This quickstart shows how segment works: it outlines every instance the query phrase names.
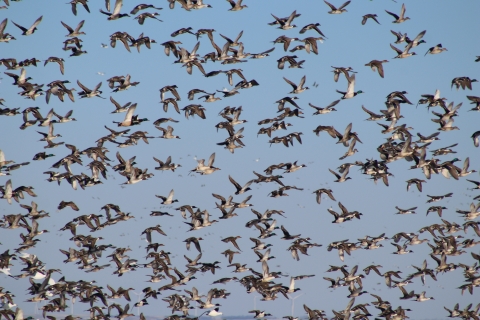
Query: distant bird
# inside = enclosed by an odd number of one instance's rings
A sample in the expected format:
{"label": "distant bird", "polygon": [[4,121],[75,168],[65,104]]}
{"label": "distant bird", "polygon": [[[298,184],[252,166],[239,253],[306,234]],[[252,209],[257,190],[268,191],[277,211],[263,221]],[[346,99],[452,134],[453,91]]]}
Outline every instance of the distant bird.
{"label": "distant bird", "polygon": [[[212,310],[210,310],[207,314],[208,316],[215,317],[219,316],[223,314],[222,312],[219,312],[219,308],[217,307]],[[241,2],[241,0],[237,0],[240,2]],[[231,0],[230,0],[230,1],[234,2]]]}
{"label": "distant bird", "polygon": [[89,0],[73,0],[71,1],[70,2],[72,11],[75,16],[77,15],[77,4],[81,4],[89,14],[90,12],[87,2]]}
{"label": "distant bird", "polygon": [[479,147],[480,143],[480,131],[477,131],[473,133],[471,137],[473,140],[473,142],[475,147]]}
{"label": "distant bird", "polygon": [[152,13],[150,13],[146,12],[148,13],[143,13],[135,17],[134,19],[136,19],[140,25],[143,25],[146,18],[149,18],[157,20],[161,22],[164,22],[156,17],[156,16],[161,14],[156,12]]}
{"label": "distant bird", "polygon": [[256,319],[260,319],[264,318],[268,316],[273,316],[269,313],[264,312],[266,311],[256,310],[252,310],[247,313],[255,313],[255,314],[254,318]]}
{"label": "distant bird", "polygon": [[442,217],[443,210],[447,209],[446,207],[440,206],[432,206],[428,208],[426,214],[427,215],[432,212],[436,212],[440,218],[441,217]]}
{"label": "distant bird", "polygon": [[309,103],[309,106],[317,110],[317,111],[313,113],[313,115],[317,115],[330,113],[332,111],[338,111],[333,107],[338,104],[341,100],[336,100],[334,101],[324,108],[319,107],[312,105],[314,104]]}
{"label": "distant bird", "polygon": [[292,22],[293,20],[296,16],[296,10],[294,10],[288,18],[286,21],[285,19],[285,21],[279,18],[272,14],[271,14],[280,25],[278,28],[280,29],[287,30],[296,27],[296,25],[293,25]]}
{"label": "distant bird", "polygon": [[45,160],[46,158],[56,156],[52,154],[48,154],[44,152],[40,152],[36,154],[35,154],[34,158],[32,160],[36,161],[41,160]]}
{"label": "distant bird", "polygon": [[351,179],[351,177],[345,177],[347,176],[349,172],[349,168],[348,168],[344,171],[343,175],[340,175],[333,171],[334,170],[329,169],[330,172],[338,179],[333,182],[345,182],[347,180]]}
{"label": "distant bird", "polygon": [[276,49],[274,48],[272,48],[270,49],[260,53],[255,54],[251,54],[251,59],[259,59],[264,58],[270,55],[268,54]]}
{"label": "distant bird", "polygon": [[[123,14],[119,12],[121,11],[123,4],[123,0],[116,0],[114,8],[112,13],[103,11],[104,10],[100,9],[100,12],[108,16],[107,20],[116,20],[125,17],[131,17],[127,14]],[[107,0],[108,2],[109,4],[109,0]]]}
{"label": "distant bird", "polygon": [[223,242],[228,243],[228,242],[232,243],[233,246],[237,249],[241,251],[242,251],[238,245],[236,241],[238,239],[242,237],[240,236],[231,236],[233,237],[228,237],[221,240]]}
{"label": "distant bird", "polygon": [[412,48],[417,46],[422,43],[426,43],[426,41],[422,39],[425,34],[426,34],[426,30],[424,30],[418,34],[414,39],[415,40],[411,40],[407,35],[405,38],[405,42],[406,40],[407,44],[412,44]]}
{"label": "distant bird", "polygon": [[79,207],[72,201],[61,201],[59,204],[57,209],[60,210],[65,209],[63,208],[69,207],[73,210],[75,211],[79,211]]}
{"label": "distant bird", "polygon": [[136,109],[137,105],[136,102],[129,107],[127,112],[123,121],[119,122],[112,121],[117,124],[120,127],[127,127],[140,124],[140,123],[144,121],[148,121],[148,119],[146,118],[139,119],[138,116],[134,116],[134,113]]}
{"label": "distant bird", "polygon": [[[286,240],[293,240],[300,237],[302,235],[291,235],[282,224],[281,229],[284,235],[281,239]],[[268,250],[270,250],[269,248]]]}
{"label": "distant bird", "polygon": [[405,6],[405,4],[402,4],[401,11],[400,10],[400,15],[398,15],[389,11],[385,10],[388,14],[395,18],[395,20],[391,22],[393,23],[397,23],[398,24],[406,21],[411,19],[408,17],[404,17],[406,9]]}
{"label": "distant bird", "polygon": [[167,126],[167,129],[157,126],[154,127],[163,132],[163,135],[158,138],[169,139],[181,139],[179,136],[175,135],[173,135],[174,128],[170,126]]}
{"label": "distant bird", "polygon": [[452,197],[453,193],[449,193],[444,195],[438,196],[433,196],[427,195],[430,199],[426,202],[429,203],[436,202],[441,200],[447,197]]}
{"label": "distant bird", "polygon": [[78,80],[77,79],[77,84],[80,86],[83,91],[81,91],[77,93],[80,97],[81,98],[90,98],[98,96],[99,97],[103,99],[105,99],[99,95],[103,93],[99,89],[103,83],[101,82],[95,86],[95,87],[93,90],[89,89],[85,86]]}
{"label": "distant bird", "polygon": [[21,26],[12,21],[13,24],[22,30],[22,35],[28,36],[33,34],[37,29],[37,27],[42,20],[43,16],[40,16],[32,25],[31,27],[27,29],[27,28]]}
{"label": "distant bird", "polygon": [[138,13],[141,10],[149,9],[150,8],[158,10],[162,10],[162,8],[156,7],[154,5],[148,4],[150,5],[144,4],[140,4],[136,6],[131,10],[130,14],[134,15]]}
{"label": "distant bird", "polygon": [[79,30],[83,27],[85,20],[82,20],[77,26],[75,29],[75,30],[62,21],[61,22],[62,25],[67,29],[69,33],[65,36],[68,37],[77,37],[81,35],[85,35],[85,32]]}
{"label": "distant bird", "polygon": [[312,192],[316,194],[316,200],[319,205],[321,202],[321,198],[322,194],[326,194],[331,200],[336,201],[336,200],[333,195],[332,191],[333,190],[329,189],[322,188]]}
{"label": "distant bird", "polygon": [[71,53],[70,57],[79,56],[83,54],[85,54],[89,52],[85,51],[73,46],[69,46],[65,48],[67,49],[65,50],[70,50],[72,51],[72,55]]}
{"label": "distant bird", "polygon": [[60,70],[63,76],[64,72],[64,59],[62,58],[54,57],[50,57],[46,60],[45,61],[44,66],[49,62],[53,62],[58,63]]}
{"label": "distant bird", "polygon": [[400,59],[409,57],[416,54],[415,52],[409,53],[410,49],[412,48],[413,42],[411,42],[411,43],[407,45],[403,51],[390,44],[390,46],[393,50],[397,52],[397,56],[393,58],[398,58]]}
{"label": "distant bird", "polygon": [[3,193],[2,198],[7,200],[7,201],[10,205],[12,202],[11,200],[14,195],[13,192],[12,184],[11,179],[10,179],[6,181],[5,186],[3,190]]}
{"label": "distant bird", "polygon": [[126,104],[122,106],[115,100],[114,100],[112,96],[111,95],[110,100],[114,105],[116,109],[110,113],[122,113],[128,111],[129,107],[131,104],[131,102],[127,102]]}
{"label": "distant bird", "polygon": [[181,100],[179,95],[176,89],[177,87],[176,85],[172,85],[170,86],[166,86],[160,89],[161,102],[164,102],[165,100],[165,93],[169,92],[169,91],[173,94],[177,101],[179,101]]}
{"label": "distant bird", "polygon": [[167,236],[163,230],[162,230],[160,225],[156,225],[155,227],[151,227],[147,228],[141,233],[142,235],[144,234],[146,235],[146,239],[149,244],[153,243],[152,242],[152,232],[156,231],[161,234],[165,236]]}
{"label": "distant bird", "polygon": [[297,94],[304,92],[304,91],[309,89],[308,87],[304,87],[305,82],[306,80],[306,76],[303,76],[300,81],[298,85],[297,85],[291,81],[284,77],[283,78],[287,83],[291,85],[293,89],[290,93]]}
{"label": "distant bird", "polygon": [[312,23],[305,26],[301,29],[299,33],[302,34],[309,30],[313,30],[317,31],[320,35],[326,38],[327,38],[318,27],[319,25],[320,27],[320,23]]}
{"label": "distant bird", "polygon": [[6,18],[1,22],[0,23],[0,42],[7,42],[7,43],[11,40],[16,40],[13,36],[8,33],[4,33],[6,27],[8,22],[8,19]]}
{"label": "distant bird", "polygon": [[417,209],[417,207],[413,207],[408,209],[402,209],[397,206],[394,207],[398,210],[397,214],[415,214],[415,211],[413,210]]}
{"label": "distant bird", "polygon": [[426,56],[428,54],[438,54],[444,51],[448,51],[447,48],[443,48],[442,45],[443,44],[438,44],[434,47],[431,47],[426,53],[424,56]]}
{"label": "distant bird", "polygon": [[[298,40],[305,43],[305,46],[304,46],[307,53],[310,53],[310,51],[313,51],[314,54],[318,55],[318,48],[317,41],[323,42],[324,39],[321,37],[306,37],[308,38]],[[294,66],[290,66],[291,69]]]}
{"label": "distant bird", "polygon": [[336,90],[337,92],[343,95],[342,98],[343,99],[349,99],[354,97],[359,94],[364,93],[361,89],[355,92],[354,86],[355,88],[355,74],[353,74],[346,80],[348,80],[348,84],[347,91],[345,92],[341,92],[343,91]]}
{"label": "distant bird", "polygon": [[235,186],[236,190],[235,194],[238,195],[250,190],[252,189],[248,187],[253,183],[253,180],[248,181],[243,187],[238,183],[229,175],[229,179],[231,183]]}
{"label": "distant bird", "polygon": [[436,140],[441,140],[438,137],[438,135],[441,133],[437,132],[428,136],[424,136],[419,133],[417,133],[420,139],[418,142],[427,143],[428,143],[432,142]]}
{"label": "distant bird", "polygon": [[158,195],[155,196],[162,199],[162,204],[164,205],[168,205],[178,201],[177,199],[173,199],[174,195],[174,190],[172,189],[167,197]]}
{"label": "distant bird", "polygon": [[422,183],[426,183],[426,181],[424,180],[416,179],[418,178],[414,178],[406,181],[407,183],[407,191],[409,191],[411,185],[413,184],[417,186],[418,191],[422,192]]}
{"label": "distant bird", "polygon": [[372,19],[373,20],[379,24],[380,24],[377,19],[377,15],[375,14],[366,14],[365,16],[364,14],[362,21],[362,25],[365,25],[368,19]]}
{"label": "distant bird", "polygon": [[236,40],[231,40],[231,39],[221,34],[219,35],[223,38],[229,43],[230,47],[235,47],[240,46],[240,38],[241,38],[243,34],[243,30],[239,32],[239,33],[235,39]]}
{"label": "distant bird", "polygon": [[335,69],[331,71],[334,73],[334,81],[337,82],[338,82],[339,77],[343,72],[348,82],[348,80],[350,77],[349,72],[356,73],[351,67],[336,67],[332,66],[332,68]]}
{"label": "distant bird", "polygon": [[[242,9],[249,7],[246,5],[242,5],[242,1],[244,0],[237,0],[237,2],[236,2],[233,0],[226,0],[230,3],[231,7],[228,11],[237,11],[244,10]],[[221,312],[220,315],[222,314]],[[208,315],[210,315],[209,313]]]}
{"label": "distant bird", "polygon": [[327,12],[330,14],[340,14],[344,12],[347,12],[346,8],[345,10],[344,8],[349,5],[351,1],[348,1],[342,4],[338,9],[330,3],[324,0],[324,2],[330,7],[331,11]]}
{"label": "distant bird", "polygon": [[165,171],[168,170],[172,170],[174,173],[176,168],[181,167],[181,165],[179,164],[175,164],[171,162],[171,156],[169,156],[165,162],[162,161],[154,157],[152,158],[159,163],[159,167],[156,167],[155,170],[161,170]]}
{"label": "distant bird", "polygon": [[427,297],[425,296],[426,292],[424,291],[422,292],[420,293],[422,294],[415,294],[415,299],[412,301],[422,302],[430,300],[434,300],[434,298],[432,297]]}
{"label": "distant bird", "polygon": [[377,60],[373,60],[368,63],[364,65],[366,66],[370,66],[373,72],[378,71],[380,77],[384,78],[384,74],[383,63],[386,63],[390,61],[386,60],[382,60],[382,61]]}
{"label": "distant bird", "polygon": [[200,240],[204,240],[200,237],[201,238],[191,237],[183,241],[184,242],[186,242],[186,246],[187,250],[190,250],[190,244],[193,243],[198,251],[201,253],[201,247],[199,241]]}
{"label": "distant bird", "polygon": [[[411,250],[407,250],[407,245],[405,244],[402,246],[399,245],[394,243],[390,243],[393,245],[397,248],[397,251],[392,253],[394,254],[401,255],[410,253],[414,252]],[[400,287],[398,288],[402,289],[404,288]]]}
{"label": "distant bird", "polygon": [[396,36],[396,40],[395,43],[398,44],[406,41],[407,34],[403,34],[400,32],[398,32],[398,33],[392,30],[391,29],[391,33]]}

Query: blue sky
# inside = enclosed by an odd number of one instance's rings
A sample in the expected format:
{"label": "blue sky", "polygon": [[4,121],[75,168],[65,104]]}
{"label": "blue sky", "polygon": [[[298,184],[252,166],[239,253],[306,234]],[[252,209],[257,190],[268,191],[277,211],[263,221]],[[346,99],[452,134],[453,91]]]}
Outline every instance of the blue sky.
{"label": "blue sky", "polygon": [[[109,21],[98,9],[103,9],[103,1],[89,2],[90,15],[80,6],[76,17],[67,4],[25,0],[11,3],[7,10],[0,10],[0,20],[9,19],[6,31],[18,40],[0,44],[0,57],[21,60],[34,57],[43,61],[36,67],[27,67],[27,74],[34,83],[45,84],[58,79],[67,79],[78,92],[77,80],[91,88],[101,81],[104,100],[99,98],[66,100],[63,104],[54,97],[47,106],[43,96],[34,101],[23,99],[2,66],[0,96],[9,108],[39,107],[43,116],[52,108],[61,115],[72,109],[77,122],[55,125],[55,132],[63,136],[55,140],[75,145],[81,150],[95,145],[95,141],[108,133],[104,127],[116,128],[112,121],[122,121],[125,114],[109,114],[114,108],[108,99],[111,95],[121,104],[137,102],[136,114],[151,120],[131,129],[145,131],[156,138],[162,134],[151,124],[158,118],[171,117],[181,122],[172,124],[181,139],[151,139],[149,143],[121,149],[107,143],[109,157],[116,165],[115,154],[118,150],[125,159],[136,156],[137,166],[156,175],[135,185],[119,186],[127,180],[109,167],[108,177],[101,185],[76,191],[63,181],[61,186],[45,181],[51,165],[71,152],[66,148],[46,149],[57,156],[43,161],[30,161],[35,153],[44,151],[38,132],[47,130],[34,126],[21,131],[22,117],[0,117],[0,126],[3,138],[0,147],[8,159],[31,164],[0,178],[2,185],[11,177],[14,188],[21,185],[34,186],[37,198],[26,197],[21,203],[28,205],[33,200],[52,217],[38,221],[41,229],[50,230],[30,253],[35,254],[50,268],[60,268],[67,280],[96,280],[100,286],[133,287],[137,293],[147,286],[149,270],[143,268],[117,279],[111,267],[96,273],[85,273],[72,264],[62,264],[64,257],[58,250],[76,246],[69,239],[71,233],[56,231],[79,214],[98,213],[103,204],[114,203],[137,218],[92,233],[105,239],[99,243],[133,248],[129,256],[144,264],[146,241],[140,234],[147,227],[160,224],[168,237],[153,234],[154,242],[161,242],[171,254],[172,265],[184,272],[184,256],[196,257],[195,249],[187,251],[182,241],[191,236],[202,237],[203,262],[221,261],[217,274],[196,274],[197,279],[178,289],[196,288],[205,295],[216,279],[234,275],[220,252],[233,247],[220,241],[224,237],[240,235],[239,245],[243,252],[233,259],[261,271],[249,237],[257,237],[257,230],[244,228],[245,223],[255,217],[248,208],[235,210],[239,216],[191,233],[174,206],[163,207],[156,195],[167,195],[172,188],[179,205],[190,204],[209,211],[215,219],[220,215],[211,194],[233,195],[235,189],[228,179],[229,174],[242,185],[273,164],[297,161],[308,166],[293,173],[283,173],[283,183],[305,189],[288,191],[289,197],[271,198],[266,195],[278,186],[271,184],[253,184],[251,191],[233,198],[237,202],[252,194],[253,209],[263,213],[267,209],[283,210],[285,217],[276,217],[278,225],[283,225],[293,234],[300,234],[324,246],[312,249],[297,263],[286,250],[290,244],[279,236],[268,239],[275,259],[269,261],[270,269],[290,275],[315,274],[314,278],[296,282],[303,295],[295,300],[295,316],[305,316],[302,305],[327,311],[343,309],[349,301],[347,288],[331,290],[323,277],[338,277],[340,273],[326,274],[329,265],[343,265],[336,252],[325,250],[330,242],[347,239],[353,242],[364,236],[392,235],[398,232],[417,232],[421,227],[442,222],[436,214],[426,215],[428,195],[440,195],[453,192],[454,196],[437,204],[447,206],[444,219],[462,224],[463,220],[454,210],[467,210],[477,192],[469,191],[474,186],[463,178],[457,181],[436,174],[424,184],[422,194],[413,188],[406,192],[406,179],[425,178],[420,170],[409,170],[412,163],[402,160],[390,163],[390,187],[374,183],[354,167],[350,171],[351,180],[338,184],[328,169],[336,169],[341,163],[379,159],[377,148],[389,136],[380,134],[381,127],[369,121],[361,106],[378,113],[390,91],[405,91],[414,105],[402,105],[400,123],[412,127],[411,133],[433,134],[438,129],[425,105],[414,106],[423,94],[433,94],[437,88],[448,102],[463,103],[454,122],[461,130],[443,132],[427,151],[458,143],[457,153],[438,157],[441,162],[457,157],[463,161],[469,156],[471,169],[479,169],[480,156],[470,137],[478,128],[478,113],[468,111],[471,107],[465,95],[479,95],[478,84],[474,82],[472,91],[450,89],[451,79],[462,76],[478,77],[478,45],[470,35],[480,30],[477,16],[480,6],[477,1],[454,2],[406,1],[406,16],[412,18],[398,26],[384,10],[400,13],[401,2],[355,0],[339,15],[328,15],[329,7],[321,1],[243,1],[249,8],[231,13],[227,1],[211,1],[212,8],[187,12],[178,5],[171,11],[166,1],[152,4],[161,7],[159,21],[147,19],[142,27],[132,17]],[[188,106],[187,92],[195,87],[210,92],[230,87],[225,75],[206,78],[195,67],[191,76],[158,44],[129,53],[119,42],[115,48],[102,48],[101,43],[109,44],[109,35],[124,30],[136,38],[141,32],[160,43],[171,40],[171,32],[184,27],[215,29],[214,40],[221,47],[225,44],[221,34],[234,39],[242,29],[245,52],[257,53],[276,47],[269,57],[231,66],[209,61],[203,65],[206,72],[240,67],[248,80],[255,79],[260,85],[213,103],[201,103],[206,109],[206,119],[183,117],[170,106],[166,114],[161,108],[159,89],[167,85],[177,84],[181,108]],[[399,300],[400,290],[387,288],[382,277],[372,273],[363,280],[364,290],[383,297],[397,307],[411,308],[410,318],[438,318],[448,316],[443,307],[451,308],[458,301],[461,308],[478,300],[456,288],[464,281],[459,267],[455,272],[438,275],[437,283],[429,279],[424,287],[418,278],[406,288],[419,293],[425,291],[436,300],[422,303]],[[276,100],[290,95],[291,88],[282,77],[298,83],[305,74],[308,90],[297,97],[305,118],[286,118],[293,125],[286,131],[277,131],[272,136],[302,131],[302,143],[287,148],[282,145],[269,145],[267,135],[257,135],[260,120],[277,116]],[[427,244],[412,246],[413,253],[401,256],[393,255],[394,248],[387,240],[379,250],[357,250],[344,259],[349,268],[358,265],[360,270],[373,263],[383,265],[382,271],[401,270],[404,278],[426,259],[430,268],[436,267]],[[224,286],[232,295],[226,300],[215,300],[224,315],[244,315],[255,306],[280,318],[291,313],[291,302],[281,296],[275,301],[261,302],[259,293],[248,294],[238,283],[231,282]],[[285,55],[283,45],[271,43],[279,36],[298,37],[317,36],[313,30],[299,35],[300,27],[317,21],[327,38],[319,47],[319,55],[297,50],[298,60],[306,60],[303,69],[278,69],[276,60]],[[216,144],[228,136],[214,126],[224,119],[217,115],[225,106],[244,107],[240,118],[249,121],[234,128],[244,127],[244,147],[232,154]],[[347,83],[343,74],[335,84],[331,66],[350,66],[357,72],[355,89],[365,91],[352,99],[341,101],[330,114],[313,116],[309,103],[322,107],[341,97],[335,90],[346,91]],[[350,122],[364,144],[357,143],[358,153],[342,161],[337,160],[348,150],[323,131],[318,138],[312,131],[319,125],[332,125],[341,133]],[[319,188],[331,188],[336,199],[349,208],[363,213],[362,219],[334,225],[327,208],[339,209],[335,202],[324,197],[320,206],[311,192]],[[419,55],[403,59],[392,59],[396,54],[389,46],[396,40],[389,30],[405,33],[412,38],[425,29],[425,43],[411,49]],[[83,47],[88,53],[79,57],[71,57],[62,48],[66,32],[60,20],[73,27],[85,19]],[[27,279],[16,280],[0,275],[2,286],[16,295],[15,302],[29,313],[35,307],[26,301]],[[124,92],[112,93],[105,80],[126,73],[141,84]],[[189,173],[197,164],[196,159],[207,159],[214,151],[219,172],[204,176]],[[17,248],[21,229],[0,232],[0,251]],[[284,31],[267,24],[277,17],[288,17],[294,10],[301,15],[293,21],[299,27]],[[164,160],[169,156],[183,166],[173,173],[156,171],[154,157]],[[147,315],[169,315],[166,302],[149,299],[150,305],[140,309]],[[11,21],[27,27],[41,15],[43,19],[34,35],[24,37]],[[374,59],[387,60],[384,79],[364,65]],[[15,202],[10,206],[3,199],[0,203],[0,215],[26,212]],[[474,264],[470,252],[480,253],[474,246],[461,256],[448,258],[448,262]],[[187,34],[173,38],[190,51],[198,41],[193,35]],[[50,55],[65,58],[65,76],[61,75],[56,63],[42,64]],[[60,200],[73,200],[80,208],[79,212],[56,209]],[[395,205],[403,208],[418,207],[416,215],[395,215]],[[440,54],[424,56],[428,49],[440,43],[449,50]],[[204,35],[198,52],[201,56],[214,50]],[[149,217],[150,210],[168,210],[174,217]],[[381,26],[371,20],[361,26],[362,15],[376,13]],[[128,12],[138,3],[126,0],[121,12]],[[364,295],[356,299],[356,304],[374,301],[370,295]],[[11,268],[11,274],[19,274],[22,267],[16,260]],[[73,165],[72,171],[90,173],[88,167]],[[88,229],[82,225],[77,233],[88,235]],[[89,308],[76,303],[75,312]],[[470,230],[461,236],[472,238],[474,233]],[[287,286],[290,278],[276,279]],[[478,181],[478,172],[466,178]],[[108,263],[107,253],[98,263]],[[433,240],[425,232],[419,238]],[[370,314],[379,314],[375,308],[369,307]],[[82,156],[84,165],[91,161]]]}

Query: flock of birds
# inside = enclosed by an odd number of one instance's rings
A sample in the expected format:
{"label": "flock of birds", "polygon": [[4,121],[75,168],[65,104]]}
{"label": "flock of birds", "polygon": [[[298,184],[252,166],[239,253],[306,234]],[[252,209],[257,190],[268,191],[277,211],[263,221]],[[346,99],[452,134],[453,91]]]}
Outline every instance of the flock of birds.
{"label": "flock of birds", "polygon": [[[454,118],[467,116],[460,113],[462,104],[450,101],[438,90],[414,98],[405,91],[392,91],[386,97],[384,109],[374,112],[362,106],[368,121],[378,121],[385,138],[368,160],[340,163],[335,170],[328,168],[333,182],[347,184],[354,167],[373,182],[389,186],[392,163],[407,161],[410,169],[405,190],[422,193],[424,187],[435,175],[443,175],[447,182],[464,179],[471,183],[471,204],[455,211],[464,221],[445,215],[447,200],[465,191],[456,189],[446,194],[426,195],[427,214],[439,216],[435,223],[392,234],[381,232],[355,240],[343,239],[321,244],[318,234],[301,234],[288,222],[295,218],[290,212],[278,209],[256,210],[262,202],[253,187],[261,184],[270,186],[269,198],[280,198],[306,190],[286,182],[296,172],[308,170],[310,165],[297,161],[273,163],[247,177],[228,171],[229,189],[210,192],[213,197],[205,201],[216,209],[177,198],[175,190],[158,196],[162,210],[151,210],[150,226],[144,229],[135,224],[141,213],[124,212],[116,203],[105,203],[101,215],[81,210],[85,204],[63,199],[56,209],[62,213],[51,213],[36,192],[46,182],[79,191],[107,183],[116,192],[109,177],[112,172],[123,180],[122,188],[136,188],[131,185],[154,179],[161,171],[164,182],[181,173],[203,179],[222,170],[215,162],[219,149],[186,170],[170,156],[159,159],[154,155],[149,168],[137,167],[137,155],[127,159],[122,156],[123,149],[159,139],[188,139],[174,134],[180,120],[169,117],[159,118],[152,123],[162,134],[158,137],[146,131],[149,119],[137,114],[137,102],[120,103],[115,95],[143,84],[138,74],[114,76],[95,85],[76,80],[77,87],[68,80],[54,80],[44,86],[28,75],[32,67],[42,68],[42,60],[1,56],[0,65],[13,85],[1,91],[14,90],[32,106],[24,108],[13,107],[20,102],[0,98],[0,122],[18,121],[20,130],[38,130],[45,149],[58,148],[61,157],[44,150],[32,155],[33,159],[12,159],[0,149],[1,205],[7,212],[0,220],[2,243],[19,235],[21,242],[12,248],[1,245],[0,318],[22,320],[25,301],[12,293],[18,289],[7,286],[7,277],[21,283],[29,282],[26,302],[43,302],[42,316],[54,320],[60,315],[69,320],[80,318],[69,314],[69,300],[85,303],[90,319],[126,318],[134,315],[131,310],[149,305],[162,305],[172,310],[165,319],[197,319],[203,315],[222,316],[222,299],[240,299],[224,288],[239,286],[249,294],[259,294],[267,310],[248,310],[256,320],[267,317],[294,319],[377,319],[400,320],[414,316],[415,310],[364,289],[364,283],[378,276],[384,278],[386,288],[397,291],[399,299],[420,302],[432,301],[440,291],[407,289],[412,282],[440,281],[449,272],[462,273],[464,282],[446,292],[459,291],[445,308],[445,316],[466,319],[480,319],[480,306],[453,301],[464,294],[478,297],[480,256],[474,252],[480,236],[480,190],[480,181],[470,176],[473,172],[468,156],[463,161],[455,157],[457,144],[440,147],[437,140],[455,129]],[[142,45],[151,50],[164,46],[164,54],[190,74],[200,72],[204,77],[198,82],[202,87],[212,78],[225,74],[231,89],[208,91],[193,87],[185,96],[175,84],[159,87],[160,101],[165,113],[183,113],[187,119],[199,117],[203,121],[211,111],[194,101],[202,99],[204,104],[217,102],[239,94],[255,95],[265,79],[250,79],[241,68],[229,68],[231,64],[246,63],[254,59],[270,59],[274,51],[290,52],[276,61],[278,69],[291,68],[302,69],[301,53],[320,55],[318,43],[329,42],[317,21],[299,28],[304,39],[283,35],[272,41],[276,46],[259,53],[246,53],[241,31],[234,40],[212,29],[182,28],[171,33],[171,40],[159,43],[143,33],[137,38],[124,31],[113,32],[104,48],[116,48],[118,40],[129,53],[135,47],[140,54]],[[319,125],[310,132],[289,132],[292,120],[308,117],[298,95],[319,85],[307,86],[307,76],[284,78],[285,86],[277,90],[291,94],[275,102],[278,108],[271,118],[258,119],[258,135],[268,135],[266,146],[279,144],[288,155],[305,142],[305,135],[328,136],[347,149],[339,161],[354,156],[364,137],[353,130],[357,122],[350,122],[345,129],[327,125]],[[82,99],[105,99],[102,85],[111,89],[110,101],[114,107],[112,114],[125,113],[124,119],[105,126],[105,134],[84,149],[66,141],[57,142],[62,136],[54,131],[68,127],[69,122],[87,120],[72,118],[74,110],[60,111],[62,104]],[[99,15],[88,0],[71,0],[72,15],[90,14],[74,28],[69,16],[62,17],[61,23],[67,32],[62,51],[70,52],[71,60],[62,58],[61,49],[56,56],[42,57],[45,68],[58,63],[60,74],[89,54],[84,48],[82,27]],[[275,313],[276,303],[293,299],[299,285],[314,281],[315,285],[343,291],[347,299],[344,309],[329,311],[327,305],[302,305],[306,313],[286,316]],[[404,270],[387,270],[379,264],[360,266],[346,264],[355,250],[385,250],[387,254],[406,255],[417,245],[429,247],[431,251],[410,274]],[[248,106],[221,108],[215,130],[226,132],[226,138],[217,144],[236,156],[246,150],[242,113]],[[56,230],[40,230],[44,222],[65,214],[66,210],[70,216],[58,231],[71,235],[70,241],[58,243],[65,260],[63,269],[50,267],[54,263],[43,259],[44,252],[35,250],[45,234]],[[329,200],[339,202],[325,211],[332,215],[334,224],[361,223],[364,213],[346,207],[343,194],[325,186],[311,192],[311,199],[320,205]],[[106,0],[100,11],[109,20],[133,18],[142,26],[159,19],[160,4],[137,4],[129,13],[123,0],[116,0],[113,6]],[[332,67],[333,81],[345,81],[346,91],[337,90],[339,98],[326,106],[309,105],[321,121],[347,99],[353,99],[364,92],[355,88],[357,70],[346,67]],[[31,24],[5,18],[0,24],[0,46],[14,46],[21,36],[42,37],[42,15]],[[438,128],[436,133],[419,132],[402,122],[401,108],[413,103],[430,111]],[[424,42],[425,30],[412,39],[407,34],[393,31],[395,59],[410,58]],[[308,259],[322,255],[320,246],[338,253],[339,265],[316,265],[315,271],[331,272],[332,276],[296,273],[295,263],[308,265]],[[230,235],[215,244],[214,260],[205,260],[201,242],[208,239],[199,235],[198,230],[221,228],[232,218],[236,224],[227,228]],[[147,245],[138,249],[113,243],[104,230],[116,228],[118,224],[130,232],[129,237],[144,237]],[[32,161],[45,163],[45,181],[20,186],[15,179]],[[176,10],[215,10],[202,0],[168,0],[168,8]],[[295,10],[287,17],[274,17],[269,24],[283,31],[298,28],[293,22],[302,15]],[[478,80],[459,75],[450,82],[456,90],[473,90]],[[282,247],[288,250],[295,262],[273,271],[273,254],[282,255]],[[181,238],[188,252],[181,264],[173,252],[172,233]],[[148,286],[135,279],[137,288],[127,288],[122,282],[126,276],[136,278],[141,268],[148,272]],[[366,64],[382,78],[388,77],[387,60],[372,60]],[[406,7],[403,3],[396,13],[385,10],[396,25],[407,22]],[[324,1],[332,14],[345,14],[351,0],[338,6]],[[186,233],[166,229],[169,219],[185,222]],[[425,55],[448,54],[441,43],[424,50]],[[480,96],[464,96],[472,105],[472,118],[480,109]],[[227,0],[231,5],[228,11],[253,10],[241,1]],[[193,36],[198,41],[191,51],[181,46],[180,38]],[[364,14],[361,25],[384,22],[377,14]],[[470,133],[469,146],[478,153],[480,130]],[[202,276],[211,280],[210,287],[196,288],[195,281]],[[398,215],[416,214],[417,206],[406,209],[395,206]],[[256,264],[244,263],[242,257],[247,254],[250,245]],[[55,274],[77,269],[76,279]],[[139,302],[131,303],[131,292],[142,290]],[[201,44],[214,50],[202,56],[198,53]],[[6,11],[15,10],[16,3],[4,0]],[[221,70],[205,71],[213,62]],[[193,102],[181,108],[184,98]],[[203,311],[199,316],[191,315],[197,309]],[[83,173],[81,167],[89,167],[89,174]],[[457,262],[462,254],[468,262]],[[102,274],[93,281],[90,274]],[[114,158],[108,154],[118,147]],[[227,277],[223,270],[236,274]],[[410,178],[417,171],[420,178]]]}

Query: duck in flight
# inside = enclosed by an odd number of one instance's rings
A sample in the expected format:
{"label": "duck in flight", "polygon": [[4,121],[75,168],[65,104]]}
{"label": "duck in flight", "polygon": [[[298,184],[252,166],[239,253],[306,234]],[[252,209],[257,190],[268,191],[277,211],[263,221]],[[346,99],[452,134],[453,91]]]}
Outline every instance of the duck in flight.
{"label": "duck in flight", "polygon": [[43,16],[40,16],[32,25],[31,27],[27,29],[28,28],[23,27],[12,21],[12,23],[20,29],[23,31],[22,35],[28,36],[33,34],[37,29],[37,27],[42,20]]}
{"label": "duck in flight", "polygon": [[359,94],[364,93],[362,90],[359,90],[355,92],[354,88],[355,86],[355,74],[352,74],[352,75],[348,77],[348,84],[347,91],[345,92],[341,92],[343,91],[336,90],[337,92],[342,94],[343,95],[341,99],[349,99],[354,97]]}
{"label": "duck in flight", "polygon": [[283,78],[287,83],[291,85],[293,89],[290,93],[297,94],[304,92],[304,91],[309,89],[308,87],[304,87],[305,82],[306,80],[306,76],[303,76],[300,81],[298,85],[297,85],[291,81],[284,77]]}
{"label": "duck in flight", "polygon": [[344,3],[339,7],[337,8],[330,3],[324,0],[324,1],[331,9],[332,10],[327,13],[332,14],[340,14],[344,12],[347,12],[346,8],[345,10],[344,8],[349,5],[351,1],[348,1]]}
{"label": "duck in flight", "polygon": [[[112,13],[104,11],[101,9],[100,8],[100,12],[104,14],[110,16],[106,19],[109,20],[116,20],[125,17],[130,17],[130,15],[126,14],[121,14],[120,11],[122,8],[123,4],[123,0],[116,0],[116,1],[113,12]],[[110,6],[109,4],[109,0],[107,0],[108,6],[107,4],[107,9],[108,11]]]}
{"label": "duck in flight", "polygon": [[385,10],[388,14],[394,17],[396,19],[391,23],[396,23],[398,24],[406,21],[411,19],[408,17],[404,17],[406,9],[405,6],[405,4],[402,4],[402,7],[400,12],[400,16],[399,16],[396,14],[389,11]]}

